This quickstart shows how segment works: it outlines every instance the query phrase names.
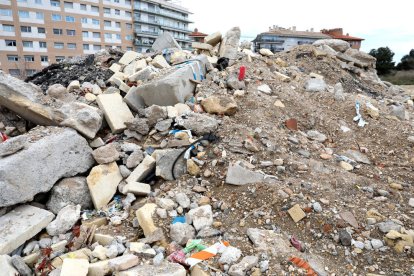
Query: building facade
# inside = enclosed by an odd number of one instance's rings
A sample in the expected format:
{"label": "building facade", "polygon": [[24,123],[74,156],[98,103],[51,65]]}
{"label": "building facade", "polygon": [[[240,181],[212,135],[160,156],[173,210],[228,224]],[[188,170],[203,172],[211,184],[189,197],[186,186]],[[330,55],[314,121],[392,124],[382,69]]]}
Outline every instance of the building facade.
{"label": "building facade", "polygon": [[190,49],[191,45],[191,41],[188,35],[192,32],[189,29],[189,24],[192,23],[189,19],[190,12],[185,8],[176,4],[169,0],[140,0],[134,2],[133,10],[134,16],[135,45],[138,52],[145,52],[149,51],[157,36],[165,32],[170,32],[183,49]]}
{"label": "building facade", "polygon": [[260,34],[253,40],[255,51],[259,51],[260,49],[265,48],[270,50],[275,53],[276,52],[285,51],[299,45],[311,44],[315,41],[319,39],[326,39],[331,37],[320,32],[314,32],[313,29],[306,31],[297,31],[295,26],[288,29],[276,26],[272,26],[274,27],[269,28],[269,31]]}
{"label": "building facade", "polygon": [[[165,31],[171,32],[183,48],[188,48],[190,41],[188,36],[189,12],[183,8],[166,0],[149,1],[143,0],[24,0],[0,0],[0,69],[7,73],[23,78],[34,73],[51,64],[70,57],[86,54],[92,54],[102,49],[115,46],[125,50],[136,50],[144,52],[151,47],[152,43],[158,35]],[[141,17],[141,21],[135,20]]]}
{"label": "building facade", "polygon": [[344,35],[343,33],[343,29],[341,28],[337,28],[333,29],[325,29],[321,30],[321,32],[328,35],[332,38],[336,39],[340,39],[346,41],[350,44],[352,48],[359,50],[361,46],[361,44],[364,39],[356,37],[350,36],[348,33]]}
{"label": "building facade", "polygon": [[195,28],[194,31],[189,34],[190,39],[194,42],[204,43],[204,38],[208,36],[207,34],[199,32],[197,28]]}

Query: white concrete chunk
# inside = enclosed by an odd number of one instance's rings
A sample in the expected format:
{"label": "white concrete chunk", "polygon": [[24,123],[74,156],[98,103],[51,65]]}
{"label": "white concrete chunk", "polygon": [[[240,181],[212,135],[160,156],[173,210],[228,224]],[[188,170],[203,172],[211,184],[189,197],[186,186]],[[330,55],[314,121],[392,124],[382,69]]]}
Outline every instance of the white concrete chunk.
{"label": "white concrete chunk", "polygon": [[131,193],[138,196],[145,196],[151,193],[151,186],[148,184],[136,182],[131,182],[129,183],[123,187],[122,193],[125,194]]}
{"label": "white concrete chunk", "polygon": [[118,185],[122,180],[123,178],[117,165],[116,162],[112,162],[112,163],[95,166],[91,171],[87,178],[87,182],[94,205],[96,209],[100,209],[108,204],[116,192]]}
{"label": "white concrete chunk", "polygon": [[192,46],[193,48],[197,49],[206,50],[208,51],[213,50],[213,46],[209,44],[206,43],[194,42],[193,41]]}
{"label": "white concrete chunk", "polygon": [[88,274],[89,264],[88,260],[82,259],[73,259],[67,258],[65,259],[64,259],[60,276],[85,276]]}
{"label": "white concrete chunk", "polygon": [[153,59],[152,64],[153,66],[160,69],[167,68],[171,67],[170,66],[163,56],[162,55],[158,55]]}
{"label": "white concrete chunk", "polygon": [[113,94],[103,94],[97,96],[97,102],[100,108],[104,112],[105,118],[109,125],[113,133],[117,133],[121,132],[126,129],[125,122],[134,118],[133,114],[132,114],[127,105],[123,100],[122,95],[115,93]]}
{"label": "white concrete chunk", "polygon": [[16,270],[12,264],[11,259],[11,257],[7,255],[0,255],[0,264],[1,272],[0,274],[3,276],[14,276],[19,275],[18,271]]}
{"label": "white concrete chunk", "polygon": [[120,71],[122,66],[116,63],[115,63],[111,65],[109,69],[113,72],[115,73]]}
{"label": "white concrete chunk", "polygon": [[0,254],[8,254],[20,246],[25,242],[37,234],[49,224],[54,219],[54,214],[48,211],[29,205],[23,205],[0,217]]}
{"label": "white concrete chunk", "polygon": [[134,170],[126,180],[127,183],[139,182],[145,179],[148,175],[154,168],[156,162],[154,158],[148,155],[144,159]]}
{"label": "white concrete chunk", "polygon": [[139,53],[132,51],[127,51],[122,57],[119,61],[120,64],[127,65],[132,61],[139,57]]}

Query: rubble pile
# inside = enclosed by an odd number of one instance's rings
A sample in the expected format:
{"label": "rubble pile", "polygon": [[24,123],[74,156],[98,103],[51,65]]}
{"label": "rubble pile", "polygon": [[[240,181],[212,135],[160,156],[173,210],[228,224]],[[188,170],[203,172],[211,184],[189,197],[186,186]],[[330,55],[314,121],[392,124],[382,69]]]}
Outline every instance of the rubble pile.
{"label": "rubble pile", "polygon": [[207,36],[204,43],[193,43],[194,52],[182,51],[171,36],[164,34],[157,39],[152,53],[142,54],[131,51],[106,50],[87,57],[79,57],[49,67],[24,82],[5,74],[0,74],[0,189],[0,266],[4,275],[159,275],[192,276],[215,275],[409,275],[414,272],[412,265],[414,238],[412,185],[414,158],[412,151],[414,140],[412,118],[414,95],[379,79],[375,70],[375,59],[340,40],[322,40],[276,54],[263,49],[258,53],[252,52],[250,42],[240,42],[240,28],[234,27],[224,35],[218,32]]}

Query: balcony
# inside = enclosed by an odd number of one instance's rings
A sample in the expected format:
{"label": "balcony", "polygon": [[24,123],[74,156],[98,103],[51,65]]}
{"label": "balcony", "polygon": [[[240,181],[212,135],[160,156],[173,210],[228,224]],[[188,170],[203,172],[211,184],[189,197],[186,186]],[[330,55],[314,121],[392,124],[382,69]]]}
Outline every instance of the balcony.
{"label": "balcony", "polygon": [[155,37],[155,38],[159,36],[161,34],[158,32],[147,31],[139,30],[135,30],[135,34],[138,35],[140,35],[148,37]]}
{"label": "balcony", "polygon": [[165,17],[169,17],[170,18],[175,19],[189,23],[195,23],[192,21],[188,19],[190,18],[182,16],[169,12],[168,12],[161,10],[160,13],[162,15]]}
{"label": "balcony", "polygon": [[191,31],[187,29],[175,26],[167,25],[164,23],[162,23],[160,24],[161,28],[171,30],[177,31],[185,33],[191,33]]}
{"label": "balcony", "polygon": [[137,39],[136,40],[135,38],[134,43],[136,46],[140,46],[151,47],[153,45],[154,41],[144,41]]}
{"label": "balcony", "polygon": [[134,21],[140,23],[147,24],[151,25],[160,26],[161,24],[159,20],[144,20],[137,18],[139,17],[134,16]]}
{"label": "balcony", "polygon": [[188,38],[184,38],[176,37],[174,35],[174,38],[178,41],[186,43],[189,43],[194,42]]}
{"label": "balcony", "polygon": [[134,10],[142,11],[143,12],[157,15],[160,14],[160,10],[159,8],[153,9],[151,9],[139,7],[135,5],[134,8]]}

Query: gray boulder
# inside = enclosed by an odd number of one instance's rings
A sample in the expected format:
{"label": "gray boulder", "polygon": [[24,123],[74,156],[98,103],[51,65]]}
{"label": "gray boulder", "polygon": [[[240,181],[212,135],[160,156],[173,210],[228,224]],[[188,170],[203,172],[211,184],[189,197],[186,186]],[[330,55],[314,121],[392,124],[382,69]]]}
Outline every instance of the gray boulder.
{"label": "gray boulder", "polygon": [[330,47],[336,51],[342,52],[342,53],[349,49],[350,48],[350,44],[347,42],[343,40],[335,39],[320,39],[322,40],[318,40],[313,43],[314,46],[319,46],[326,45]]}
{"label": "gray boulder", "polygon": [[327,86],[324,80],[323,79],[315,78],[311,78],[306,82],[305,87],[306,91],[311,92],[322,92],[326,90]]}
{"label": "gray boulder", "polygon": [[47,208],[51,211],[56,214],[64,207],[68,205],[81,205],[82,210],[87,209],[92,209],[93,205],[92,201],[86,181],[86,177],[74,177],[72,178],[67,178],[63,179],[56,184],[53,188],[51,192],[51,196],[47,204]]}
{"label": "gray boulder", "polygon": [[59,179],[74,176],[80,173],[83,173],[90,169],[94,163],[92,155],[92,151],[86,140],[75,131],[69,128],[47,127],[36,127],[27,133],[28,141],[27,148],[9,156],[0,159],[0,190],[2,191],[0,195],[0,207],[10,206],[19,203],[31,201],[36,194],[41,193],[48,192]]}
{"label": "gray boulder", "polygon": [[52,236],[56,236],[62,234],[64,234],[70,230],[71,230],[75,223],[79,220],[80,216],[80,212],[81,208],[80,205],[68,205],[60,210],[55,220],[50,223],[46,228],[48,234]]}
{"label": "gray boulder", "polygon": [[236,59],[239,43],[240,43],[241,31],[239,27],[234,27],[228,31],[222,40],[221,45],[220,43],[219,55],[220,57],[224,57],[230,59]]}
{"label": "gray boulder", "polygon": [[170,235],[171,239],[181,245],[185,245],[188,241],[188,240],[196,238],[195,237],[195,232],[194,228],[190,225],[185,223],[175,223],[170,226]]}
{"label": "gray boulder", "polygon": [[187,114],[180,117],[177,117],[176,120],[177,125],[184,127],[186,129],[190,130],[196,135],[202,135],[217,131],[218,125],[218,121],[214,118],[204,114],[196,113],[192,112]]}
{"label": "gray boulder", "polygon": [[25,135],[19,135],[21,136],[13,137],[1,143],[0,144],[0,158],[4,156],[10,155],[20,150],[25,147],[27,140],[27,136]]}

